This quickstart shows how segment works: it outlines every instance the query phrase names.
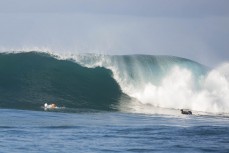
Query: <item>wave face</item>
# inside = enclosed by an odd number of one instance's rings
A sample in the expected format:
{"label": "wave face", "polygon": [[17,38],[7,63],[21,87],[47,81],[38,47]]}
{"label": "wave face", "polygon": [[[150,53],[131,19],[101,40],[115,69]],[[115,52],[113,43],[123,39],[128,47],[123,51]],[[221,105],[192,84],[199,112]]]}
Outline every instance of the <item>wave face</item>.
{"label": "wave face", "polygon": [[53,102],[59,105],[63,105],[70,108],[80,108],[104,110],[113,110],[112,105],[116,105],[120,96],[122,93],[118,84],[112,77],[112,72],[107,69],[99,67],[95,68],[87,68],[69,60],[59,60],[45,53],[29,52],[28,53],[6,54],[0,54],[0,107],[22,109],[30,109],[34,110],[39,109],[45,102],[49,103]]}
{"label": "wave face", "polygon": [[28,53],[6,54],[0,54],[0,107],[30,109],[35,109],[47,102],[53,102],[71,108],[80,108],[102,110],[109,110],[132,111],[140,113],[151,113],[153,108],[179,109],[184,108],[202,112],[215,113],[229,113],[229,64],[226,63],[215,69],[210,69],[196,62],[187,59],[170,56],[136,55],[129,55],[115,56],[91,54],[84,54],[72,55],[68,57],[50,55],[45,53],[29,52]]}

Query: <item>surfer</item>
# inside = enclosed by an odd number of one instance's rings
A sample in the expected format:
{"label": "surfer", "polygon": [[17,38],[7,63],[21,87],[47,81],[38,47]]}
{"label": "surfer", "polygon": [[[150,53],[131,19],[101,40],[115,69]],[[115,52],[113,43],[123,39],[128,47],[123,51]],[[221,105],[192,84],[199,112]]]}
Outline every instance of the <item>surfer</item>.
{"label": "surfer", "polygon": [[181,114],[192,115],[192,111],[187,109],[181,109],[180,112],[181,110]]}
{"label": "surfer", "polygon": [[46,103],[44,105],[45,110],[46,109],[55,109],[59,107],[55,106],[57,105],[53,103],[49,105]]}

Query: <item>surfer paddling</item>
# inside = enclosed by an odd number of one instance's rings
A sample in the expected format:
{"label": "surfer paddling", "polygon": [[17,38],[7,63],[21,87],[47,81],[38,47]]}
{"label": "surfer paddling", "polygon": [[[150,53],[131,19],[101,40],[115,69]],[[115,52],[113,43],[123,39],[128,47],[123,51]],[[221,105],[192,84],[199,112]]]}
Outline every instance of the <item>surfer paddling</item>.
{"label": "surfer paddling", "polygon": [[57,106],[55,103],[49,104],[45,103],[43,107],[45,111],[46,110],[50,110],[59,109],[64,109],[65,107],[64,106],[62,107]]}
{"label": "surfer paddling", "polygon": [[53,103],[49,105],[46,103],[44,105],[45,110],[46,109],[55,109],[59,107],[55,106],[57,105]]}
{"label": "surfer paddling", "polygon": [[181,110],[181,114],[190,115],[192,115],[192,111],[187,109],[181,109],[180,112]]}

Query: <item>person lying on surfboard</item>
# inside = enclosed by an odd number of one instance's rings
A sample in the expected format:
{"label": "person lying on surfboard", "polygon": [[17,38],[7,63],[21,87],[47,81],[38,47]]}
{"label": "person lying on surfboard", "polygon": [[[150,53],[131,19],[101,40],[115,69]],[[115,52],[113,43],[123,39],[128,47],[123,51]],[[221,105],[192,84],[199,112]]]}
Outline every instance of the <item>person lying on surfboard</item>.
{"label": "person lying on surfboard", "polygon": [[56,103],[48,104],[46,103],[41,107],[45,110],[49,110],[60,109],[65,109],[65,106],[60,107],[55,104]]}
{"label": "person lying on surfboard", "polygon": [[55,106],[57,105],[53,103],[49,105],[46,103],[44,105],[45,110],[46,109],[55,109],[59,107]]}

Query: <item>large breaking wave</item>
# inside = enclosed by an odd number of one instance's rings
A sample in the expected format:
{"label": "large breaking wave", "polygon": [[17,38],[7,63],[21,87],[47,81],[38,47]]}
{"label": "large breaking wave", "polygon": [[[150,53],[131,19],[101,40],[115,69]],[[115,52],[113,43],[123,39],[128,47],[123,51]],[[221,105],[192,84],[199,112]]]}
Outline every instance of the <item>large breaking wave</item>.
{"label": "large breaking wave", "polygon": [[187,108],[197,111],[215,113],[229,113],[229,64],[226,63],[216,69],[211,69],[193,61],[187,59],[170,56],[136,55],[111,56],[107,55],[89,54],[83,54],[73,55],[66,57],[50,55],[45,53],[31,52],[26,53],[6,54],[0,54],[0,107],[31,109],[36,109],[45,102],[53,102],[72,108],[80,108],[106,110],[123,110],[127,109],[138,110],[139,105],[162,108],[175,109]]}
{"label": "large breaking wave", "polygon": [[116,104],[121,94],[121,90],[116,82],[112,77],[112,72],[107,69],[99,67],[95,68],[87,68],[69,60],[59,60],[45,53],[27,52],[29,53],[5,54],[0,54],[0,106],[8,108],[33,109],[39,109],[45,102],[50,103],[55,103],[59,105],[71,108],[79,108],[94,109],[107,110],[112,109],[112,105]]}

